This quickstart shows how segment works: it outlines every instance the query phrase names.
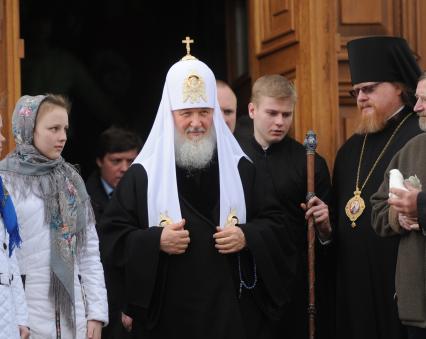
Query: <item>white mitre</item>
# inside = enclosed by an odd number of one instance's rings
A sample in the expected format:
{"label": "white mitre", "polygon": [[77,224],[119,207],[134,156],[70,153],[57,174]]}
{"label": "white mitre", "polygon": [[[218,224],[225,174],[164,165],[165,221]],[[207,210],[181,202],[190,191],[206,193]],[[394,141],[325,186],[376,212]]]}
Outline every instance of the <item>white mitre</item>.
{"label": "white mitre", "polygon": [[241,158],[246,156],[224,121],[217,98],[215,76],[207,65],[191,56],[187,56],[172,66],[168,72],[160,105],[152,128],[144,147],[136,158],[133,164],[141,164],[147,172],[148,180],[148,207],[149,227],[158,226],[162,221],[167,220],[174,223],[179,222],[182,218],[178,195],[176,176],[174,141],[174,125],[172,111],[189,108],[214,108],[213,125],[216,132],[220,188],[220,226],[225,226],[230,213],[234,214],[240,223],[246,223],[246,208],[243,188],[238,169],[238,164]]}

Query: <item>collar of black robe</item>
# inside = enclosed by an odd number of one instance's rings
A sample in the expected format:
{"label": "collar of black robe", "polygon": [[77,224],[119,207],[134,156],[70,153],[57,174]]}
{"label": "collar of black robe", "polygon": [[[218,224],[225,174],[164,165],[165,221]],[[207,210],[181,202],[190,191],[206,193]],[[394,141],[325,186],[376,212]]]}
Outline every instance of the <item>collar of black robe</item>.
{"label": "collar of black robe", "polygon": [[275,143],[273,143],[266,149],[263,148],[257,141],[254,136],[252,136],[249,141],[257,153],[264,155],[269,155],[285,146],[289,141],[290,137],[286,136],[280,141]]}
{"label": "collar of black robe", "polygon": [[215,153],[212,160],[208,166],[199,170],[189,170],[176,166],[176,172],[178,191],[179,196],[198,214],[208,221],[216,226],[219,222],[219,170],[217,153]]}

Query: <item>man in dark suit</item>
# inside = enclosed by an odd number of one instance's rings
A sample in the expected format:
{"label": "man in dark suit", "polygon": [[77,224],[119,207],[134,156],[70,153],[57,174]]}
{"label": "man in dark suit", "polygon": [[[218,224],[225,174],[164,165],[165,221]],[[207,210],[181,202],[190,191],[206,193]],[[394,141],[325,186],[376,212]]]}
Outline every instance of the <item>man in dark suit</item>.
{"label": "man in dark suit", "polygon": [[[141,139],[134,132],[120,128],[114,127],[110,127],[103,132],[100,136],[98,142],[96,161],[98,169],[91,174],[86,183],[86,187],[91,199],[92,206],[94,211],[98,229],[99,222],[106,206],[109,202],[111,196],[116,186],[135,158],[140,150],[142,145]],[[119,302],[119,296],[122,291],[122,287],[112,281],[121,281],[113,278],[113,276],[121,273],[111,269],[104,263],[106,285],[108,292],[109,320],[109,325],[102,330],[102,338],[113,339],[120,339],[131,338],[130,334],[126,332],[122,324],[122,309]]]}
{"label": "man in dark suit", "polygon": [[92,205],[94,210],[97,223],[102,215],[105,207],[109,200],[115,188],[122,177],[137,155],[141,148],[142,143],[139,137],[131,131],[115,127],[110,127],[100,135],[97,149],[96,162],[98,169],[91,174],[86,183],[87,191],[91,197]]}

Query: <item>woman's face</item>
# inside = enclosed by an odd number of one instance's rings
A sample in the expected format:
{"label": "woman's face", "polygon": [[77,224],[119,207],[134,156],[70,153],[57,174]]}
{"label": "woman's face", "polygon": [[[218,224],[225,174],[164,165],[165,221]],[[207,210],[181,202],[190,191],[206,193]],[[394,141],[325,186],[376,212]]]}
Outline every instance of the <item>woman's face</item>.
{"label": "woman's face", "polygon": [[39,152],[46,157],[52,160],[58,159],[59,158],[67,140],[68,120],[68,116],[67,112],[64,108],[50,104],[42,104],[39,110],[36,120],[34,132],[34,145]]}

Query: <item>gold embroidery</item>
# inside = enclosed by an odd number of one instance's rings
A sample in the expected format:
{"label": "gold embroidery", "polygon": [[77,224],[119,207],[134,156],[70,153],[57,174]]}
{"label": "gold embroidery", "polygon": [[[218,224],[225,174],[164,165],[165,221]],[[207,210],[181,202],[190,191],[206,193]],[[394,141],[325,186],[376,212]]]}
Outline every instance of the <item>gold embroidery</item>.
{"label": "gold embroidery", "polygon": [[202,100],[207,103],[206,88],[205,83],[202,77],[193,70],[187,77],[184,82],[183,87],[183,102],[190,101],[190,103],[198,103]]}
{"label": "gold embroidery", "polygon": [[160,221],[159,226],[161,227],[165,227],[163,226],[169,225],[173,223],[170,217],[167,216],[167,213],[160,213]]}
{"label": "gold embroidery", "polygon": [[228,215],[225,226],[223,227],[229,227],[236,226],[236,223],[237,225],[239,221],[237,216],[236,215],[236,211],[235,209],[231,209],[230,213]]}

